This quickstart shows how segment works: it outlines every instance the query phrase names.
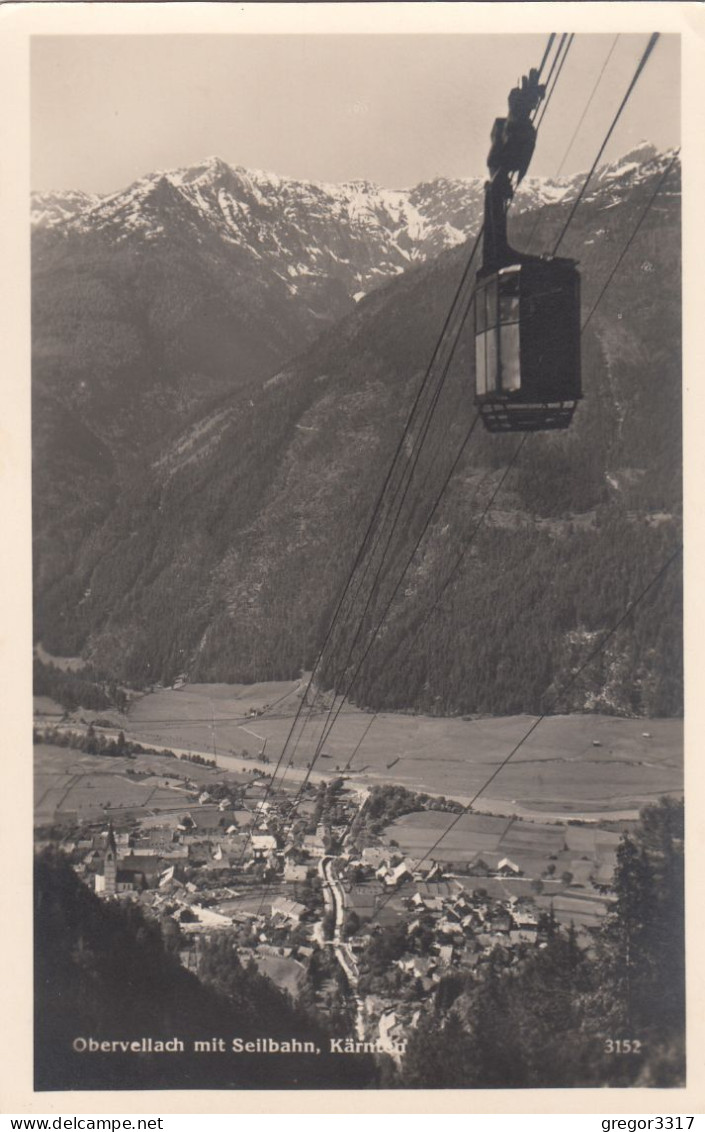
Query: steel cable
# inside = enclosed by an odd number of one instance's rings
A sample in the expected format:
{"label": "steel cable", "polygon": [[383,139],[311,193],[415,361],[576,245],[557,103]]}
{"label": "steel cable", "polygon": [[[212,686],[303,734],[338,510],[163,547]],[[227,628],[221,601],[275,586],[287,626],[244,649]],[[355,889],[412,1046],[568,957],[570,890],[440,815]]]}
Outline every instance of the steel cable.
{"label": "steel cable", "polygon": [[660,33],[653,33],[650,37],[647,45],[641,57],[631,80],[618,109],[609,127],[591,168],[572,207],[551,254],[555,256],[567,232],[594,172],[605,149],[648,61],[660,37]]}

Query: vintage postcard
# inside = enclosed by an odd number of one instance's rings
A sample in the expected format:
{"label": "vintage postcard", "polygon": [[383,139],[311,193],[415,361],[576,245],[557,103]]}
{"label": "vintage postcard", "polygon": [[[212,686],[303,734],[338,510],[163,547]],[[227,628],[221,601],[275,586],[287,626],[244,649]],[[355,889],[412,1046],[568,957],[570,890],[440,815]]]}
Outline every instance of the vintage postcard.
{"label": "vintage postcard", "polygon": [[8,538],[4,683],[8,690],[7,905],[15,922],[6,954],[17,1068],[7,1111],[382,1111],[522,1111],[698,1111],[700,783],[697,776],[698,488],[701,471],[698,276],[702,253],[704,9],[698,4],[122,4],[10,5],[0,10],[6,115],[0,152],[7,259],[1,275],[6,326],[4,491]]}

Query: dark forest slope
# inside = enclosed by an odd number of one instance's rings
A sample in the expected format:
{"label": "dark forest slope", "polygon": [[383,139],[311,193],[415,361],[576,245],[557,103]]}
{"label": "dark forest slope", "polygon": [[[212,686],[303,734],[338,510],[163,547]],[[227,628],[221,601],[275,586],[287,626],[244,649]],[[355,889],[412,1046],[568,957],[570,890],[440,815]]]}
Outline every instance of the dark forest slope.
{"label": "dark forest slope", "polygon": [[[208,986],[180,965],[172,932],[166,945],[159,924],[144,917],[138,906],[102,902],[80,882],[66,861],[47,853],[37,860],[35,887],[35,1087],[40,1090],[160,1088],[323,1088],[366,1087],[376,1078],[371,1058],[340,1059],[329,1053],[328,1031],[253,968],[242,966],[232,947],[207,949],[203,965],[209,972]],[[246,1041],[261,1039],[312,1041],[322,1052],[264,1056],[253,1053],[232,1054],[231,1043],[236,1036]],[[165,1043],[179,1037],[184,1049],[171,1052],[83,1052],[73,1046],[77,1039],[137,1043],[144,1037]],[[193,1042],[223,1039],[223,1052],[195,1052]]]}

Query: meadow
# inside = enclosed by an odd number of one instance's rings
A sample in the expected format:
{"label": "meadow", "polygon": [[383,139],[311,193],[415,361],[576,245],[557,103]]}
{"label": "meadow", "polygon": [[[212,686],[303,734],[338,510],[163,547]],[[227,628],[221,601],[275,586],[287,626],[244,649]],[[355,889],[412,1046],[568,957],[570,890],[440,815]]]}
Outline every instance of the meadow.
{"label": "meadow", "polygon": [[[633,719],[596,715],[569,715],[545,718],[477,802],[475,809],[531,817],[635,817],[642,806],[664,794],[681,794],[683,783],[683,721],[678,719]],[[327,776],[344,771],[363,786],[392,781],[415,790],[447,795],[465,803],[524,736],[534,720],[526,716],[487,718],[450,718],[384,713],[377,716],[356,755],[355,749],[372,715],[346,704],[322,749],[314,771]],[[162,689],[139,698],[131,706],[124,729],[129,738],[203,752],[225,761],[246,751],[251,757],[263,752],[271,765],[276,765],[292,725],[302,689],[297,681],[250,685],[186,685],[179,689]],[[301,774],[313,756],[327,716],[305,712],[285,758]]]}

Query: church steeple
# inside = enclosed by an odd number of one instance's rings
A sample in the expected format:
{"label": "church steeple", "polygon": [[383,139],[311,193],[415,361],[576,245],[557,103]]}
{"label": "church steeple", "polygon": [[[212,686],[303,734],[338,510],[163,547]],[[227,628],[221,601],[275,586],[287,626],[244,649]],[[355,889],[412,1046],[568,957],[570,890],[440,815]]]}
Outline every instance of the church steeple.
{"label": "church steeple", "polygon": [[117,849],[114,834],[112,820],[109,824],[108,836],[103,863],[103,890],[106,895],[115,895],[117,888]]}

